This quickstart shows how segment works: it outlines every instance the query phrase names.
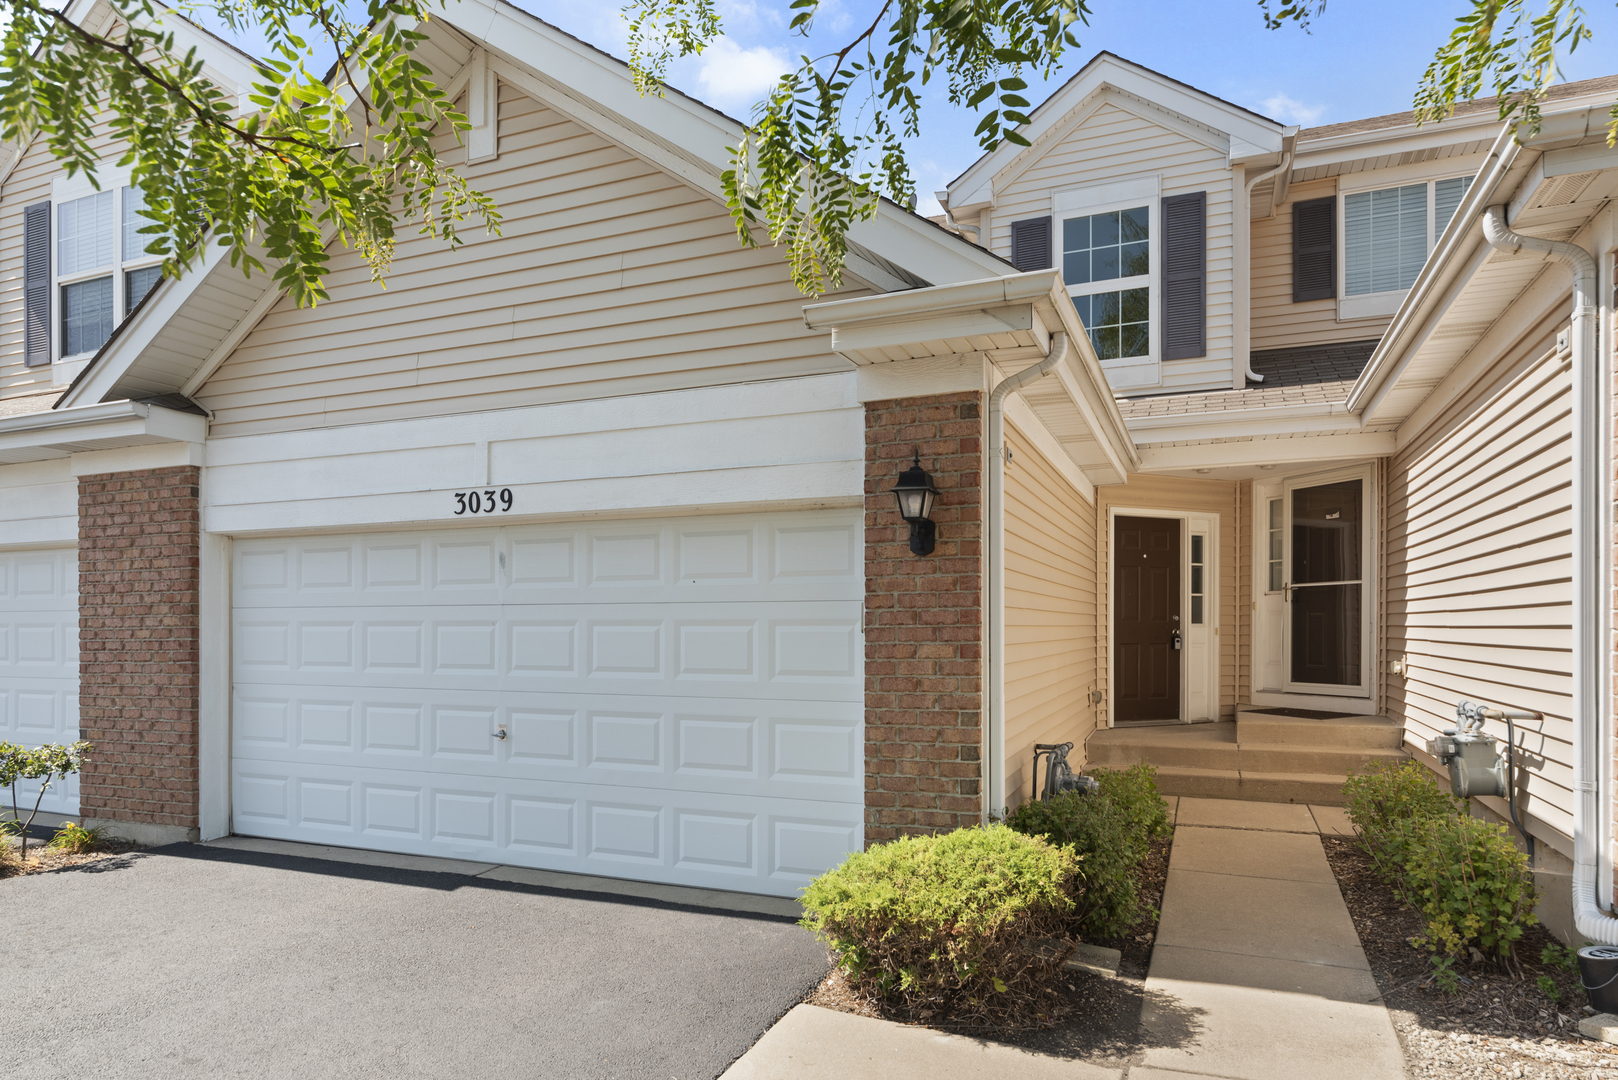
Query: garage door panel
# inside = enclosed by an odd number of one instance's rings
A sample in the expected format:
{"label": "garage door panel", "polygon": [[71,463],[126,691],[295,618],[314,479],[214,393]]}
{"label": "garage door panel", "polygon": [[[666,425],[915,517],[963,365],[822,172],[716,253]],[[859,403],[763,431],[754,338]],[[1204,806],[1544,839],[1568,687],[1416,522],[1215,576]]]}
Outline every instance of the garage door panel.
{"label": "garage door panel", "polygon": [[237,762],[235,773],[237,829],[253,835],[500,862],[515,865],[792,895],[808,880],[858,846],[862,827],[860,806],[833,807],[823,802],[640,788],[630,793],[605,785],[554,783],[539,789],[513,778],[436,778],[425,783],[420,772],[313,765],[276,769],[265,763]]}
{"label": "garage door panel", "polygon": [[254,607],[296,607],[355,598],[374,606],[440,604],[681,602],[700,592],[702,601],[862,599],[861,522],[843,511],[760,516],[753,515],[639,525],[533,526],[480,530],[490,535],[468,536],[473,530],[449,530],[422,535],[384,534],[349,538],[255,539],[238,542],[236,560],[237,596]]}
{"label": "garage door panel", "polygon": [[[0,552],[0,739],[33,748],[48,743],[71,743],[79,738],[78,685],[79,673],[77,551],[72,548]],[[50,785],[39,805],[43,811],[77,816],[79,809],[77,776]],[[30,810],[40,790],[37,782],[18,783],[19,804]],[[0,789],[9,804],[10,791]]]}
{"label": "garage door panel", "polygon": [[[364,693],[254,696],[239,689],[234,702],[236,758],[296,764],[347,764],[357,768],[419,768],[441,775],[485,775],[491,770],[539,782],[616,783],[639,785],[647,780],[672,789],[849,801],[863,798],[863,730],[843,702],[738,701],[719,698],[666,701],[641,696],[537,695],[531,704],[496,692],[425,692],[411,701]],[[503,724],[508,738],[495,737]]]}
{"label": "garage door panel", "polygon": [[863,813],[862,516],[855,510],[540,526],[490,526],[424,533],[241,541],[235,546],[234,829],[245,833],[657,880],[788,894],[860,845]]}
{"label": "garage door panel", "polygon": [[282,619],[256,609],[238,609],[235,627],[238,683],[312,686],[365,684],[410,689],[451,687],[508,692],[574,692],[757,695],[763,686],[774,696],[863,701],[858,606],[845,601],[701,605],[701,616],[692,614],[693,605],[503,605],[496,607],[305,608]]}

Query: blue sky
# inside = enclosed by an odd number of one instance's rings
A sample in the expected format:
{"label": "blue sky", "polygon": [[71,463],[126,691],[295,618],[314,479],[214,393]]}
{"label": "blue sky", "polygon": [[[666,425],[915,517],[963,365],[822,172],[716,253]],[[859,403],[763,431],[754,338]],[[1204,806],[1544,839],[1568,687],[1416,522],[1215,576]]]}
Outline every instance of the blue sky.
{"label": "blue sky", "polygon": [[[1108,50],[1279,121],[1310,126],[1405,110],[1433,52],[1446,39],[1456,17],[1471,6],[1464,0],[1332,0],[1309,34],[1293,27],[1265,31],[1254,0],[1090,0],[1095,10],[1088,25],[1075,28],[1081,45],[1049,82],[1032,84],[1029,99],[1040,102],[1100,50]],[[871,20],[881,0],[826,0],[810,42],[787,32],[788,0],[718,0],[727,36],[703,55],[678,62],[670,71],[670,84],[741,119],[797,53],[833,51]],[[927,93],[920,136],[909,147],[923,212],[937,213],[932,195],[980,155],[973,133],[978,115],[950,107],[942,92]],[[597,4],[518,0],[521,7],[608,52],[626,56],[627,26],[613,0]],[[1595,36],[1564,64],[1563,77],[1572,80],[1618,72],[1618,6],[1597,0],[1588,9]]]}

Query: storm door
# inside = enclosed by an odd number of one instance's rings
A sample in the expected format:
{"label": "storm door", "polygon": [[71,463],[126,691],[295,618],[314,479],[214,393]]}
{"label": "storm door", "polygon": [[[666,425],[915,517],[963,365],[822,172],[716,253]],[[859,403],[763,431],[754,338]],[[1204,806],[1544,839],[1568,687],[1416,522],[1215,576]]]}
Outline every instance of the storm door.
{"label": "storm door", "polygon": [[1183,630],[1181,624],[1181,523],[1180,519],[1118,516],[1114,525],[1114,707],[1116,724],[1180,719]]}
{"label": "storm door", "polygon": [[1324,482],[1304,480],[1287,483],[1285,497],[1288,526],[1286,531],[1287,571],[1283,585],[1287,654],[1288,690],[1307,692],[1362,692],[1366,681],[1365,658],[1366,481],[1363,475]]}

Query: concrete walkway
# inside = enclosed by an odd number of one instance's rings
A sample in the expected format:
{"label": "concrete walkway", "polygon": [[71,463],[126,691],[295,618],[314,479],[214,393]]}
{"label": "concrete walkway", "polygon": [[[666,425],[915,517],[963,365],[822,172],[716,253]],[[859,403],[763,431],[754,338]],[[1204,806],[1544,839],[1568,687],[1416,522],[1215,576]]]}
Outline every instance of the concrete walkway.
{"label": "concrete walkway", "polygon": [[[1142,1023],[1147,1032],[1176,1023],[1189,1011],[1198,1015],[1200,1031],[1181,1046],[1150,1038],[1139,1064],[1129,1069],[1130,1080],[1184,1080],[1188,1075],[1255,1080],[1292,1080],[1300,1075],[1323,1080],[1395,1080],[1404,1076],[1403,1055],[1317,833],[1349,831],[1340,808],[1181,798],[1161,919],[1149,974]],[[1166,1015],[1165,1000],[1174,1002],[1173,1017]]]}
{"label": "concrete walkway", "polygon": [[721,1080],[808,1080],[831,1076],[881,1077],[890,1080],[998,1080],[1003,1077],[1062,1080],[1190,1080],[1202,1076],[1234,1080],[1403,1080],[1403,1056],[1318,836],[1352,833],[1341,808],[1182,798],[1176,800],[1177,827],[1158,934],[1141,1008],[1140,1049],[1127,1060],[1088,1061],[1038,1054],[1004,1045],[803,1005],[792,1010],[726,1072]]}

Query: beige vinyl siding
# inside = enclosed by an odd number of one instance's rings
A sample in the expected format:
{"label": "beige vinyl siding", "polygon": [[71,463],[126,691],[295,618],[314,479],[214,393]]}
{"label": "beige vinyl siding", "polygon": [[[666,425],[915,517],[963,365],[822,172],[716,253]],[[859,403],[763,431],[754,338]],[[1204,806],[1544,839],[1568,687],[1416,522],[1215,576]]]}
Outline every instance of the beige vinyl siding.
{"label": "beige vinyl siding", "polygon": [[[25,207],[51,198],[52,180],[65,171],[40,138],[29,145],[0,190],[0,398],[30,395],[49,390],[52,382],[50,365],[27,368],[24,361],[23,212]],[[118,156],[122,143],[115,144],[108,132],[107,115],[97,119],[91,141],[105,166],[111,166]],[[52,327],[53,341],[60,333],[59,327]]]}
{"label": "beige vinyl siding", "polygon": [[[1125,484],[1097,488],[1097,604],[1098,608],[1097,665],[1098,686],[1104,690],[1110,687],[1111,675],[1108,622],[1111,600],[1110,511],[1117,507],[1122,514],[1135,510],[1156,510],[1219,515],[1217,563],[1217,698],[1216,716],[1222,720],[1234,719],[1237,696],[1237,659],[1236,636],[1227,628],[1236,626],[1237,581],[1236,562],[1237,486],[1234,482],[1136,474],[1130,476]],[[1097,726],[1109,726],[1110,695],[1098,708]]]}
{"label": "beige vinyl siding", "polygon": [[197,396],[216,416],[211,430],[217,438],[842,371],[848,364],[829,350],[829,337],[808,332],[780,250],[741,248],[723,205],[508,87],[501,86],[499,159],[467,168],[470,182],[496,200],[504,217],[501,238],[468,229],[466,245],[456,251],[431,238],[401,237],[385,291],[372,284],[363,261],[349,251],[334,252],[328,285],[332,299],[302,311],[283,299],[267,314]]}
{"label": "beige vinyl siding", "polygon": [[1251,223],[1252,312],[1251,323],[1251,350],[1259,350],[1363,340],[1379,337],[1386,329],[1392,316],[1338,322],[1336,299],[1293,303],[1293,270],[1292,257],[1293,203],[1333,195],[1337,190],[1335,178],[1313,183],[1291,185],[1287,197],[1289,201],[1278,209],[1273,217],[1254,219]]}
{"label": "beige vinyl siding", "polygon": [[[1387,466],[1385,657],[1406,657],[1406,675],[1383,674],[1386,711],[1405,722],[1408,740],[1418,745],[1455,722],[1454,707],[1462,698],[1545,713],[1545,722],[1519,725],[1519,739],[1526,743],[1526,811],[1571,836],[1571,475],[1570,364],[1554,355],[1555,325],[1544,325],[1477,379],[1472,394],[1453,405],[1425,434],[1397,454]],[[1504,737],[1504,725],[1489,725],[1491,731]]]}
{"label": "beige vinyl siding", "polygon": [[1005,793],[1010,807],[1037,794],[1038,780],[1032,769],[1033,744],[1072,741],[1076,747],[1070,759],[1076,768],[1082,763],[1084,742],[1095,727],[1097,714],[1087,695],[1096,687],[1096,562],[1095,509],[1020,432],[1008,424],[1007,436],[1013,459],[1005,471],[1006,551]]}
{"label": "beige vinyl siding", "polygon": [[[989,238],[992,252],[1009,258],[1012,221],[1051,214],[1052,192],[1158,174],[1161,196],[1207,191],[1207,351],[1205,357],[1163,363],[1163,385],[1144,391],[1152,393],[1229,388],[1232,329],[1232,175],[1223,152],[1108,102],[1085,118],[996,195]],[[1161,337],[1161,326],[1152,327],[1154,338]]]}

